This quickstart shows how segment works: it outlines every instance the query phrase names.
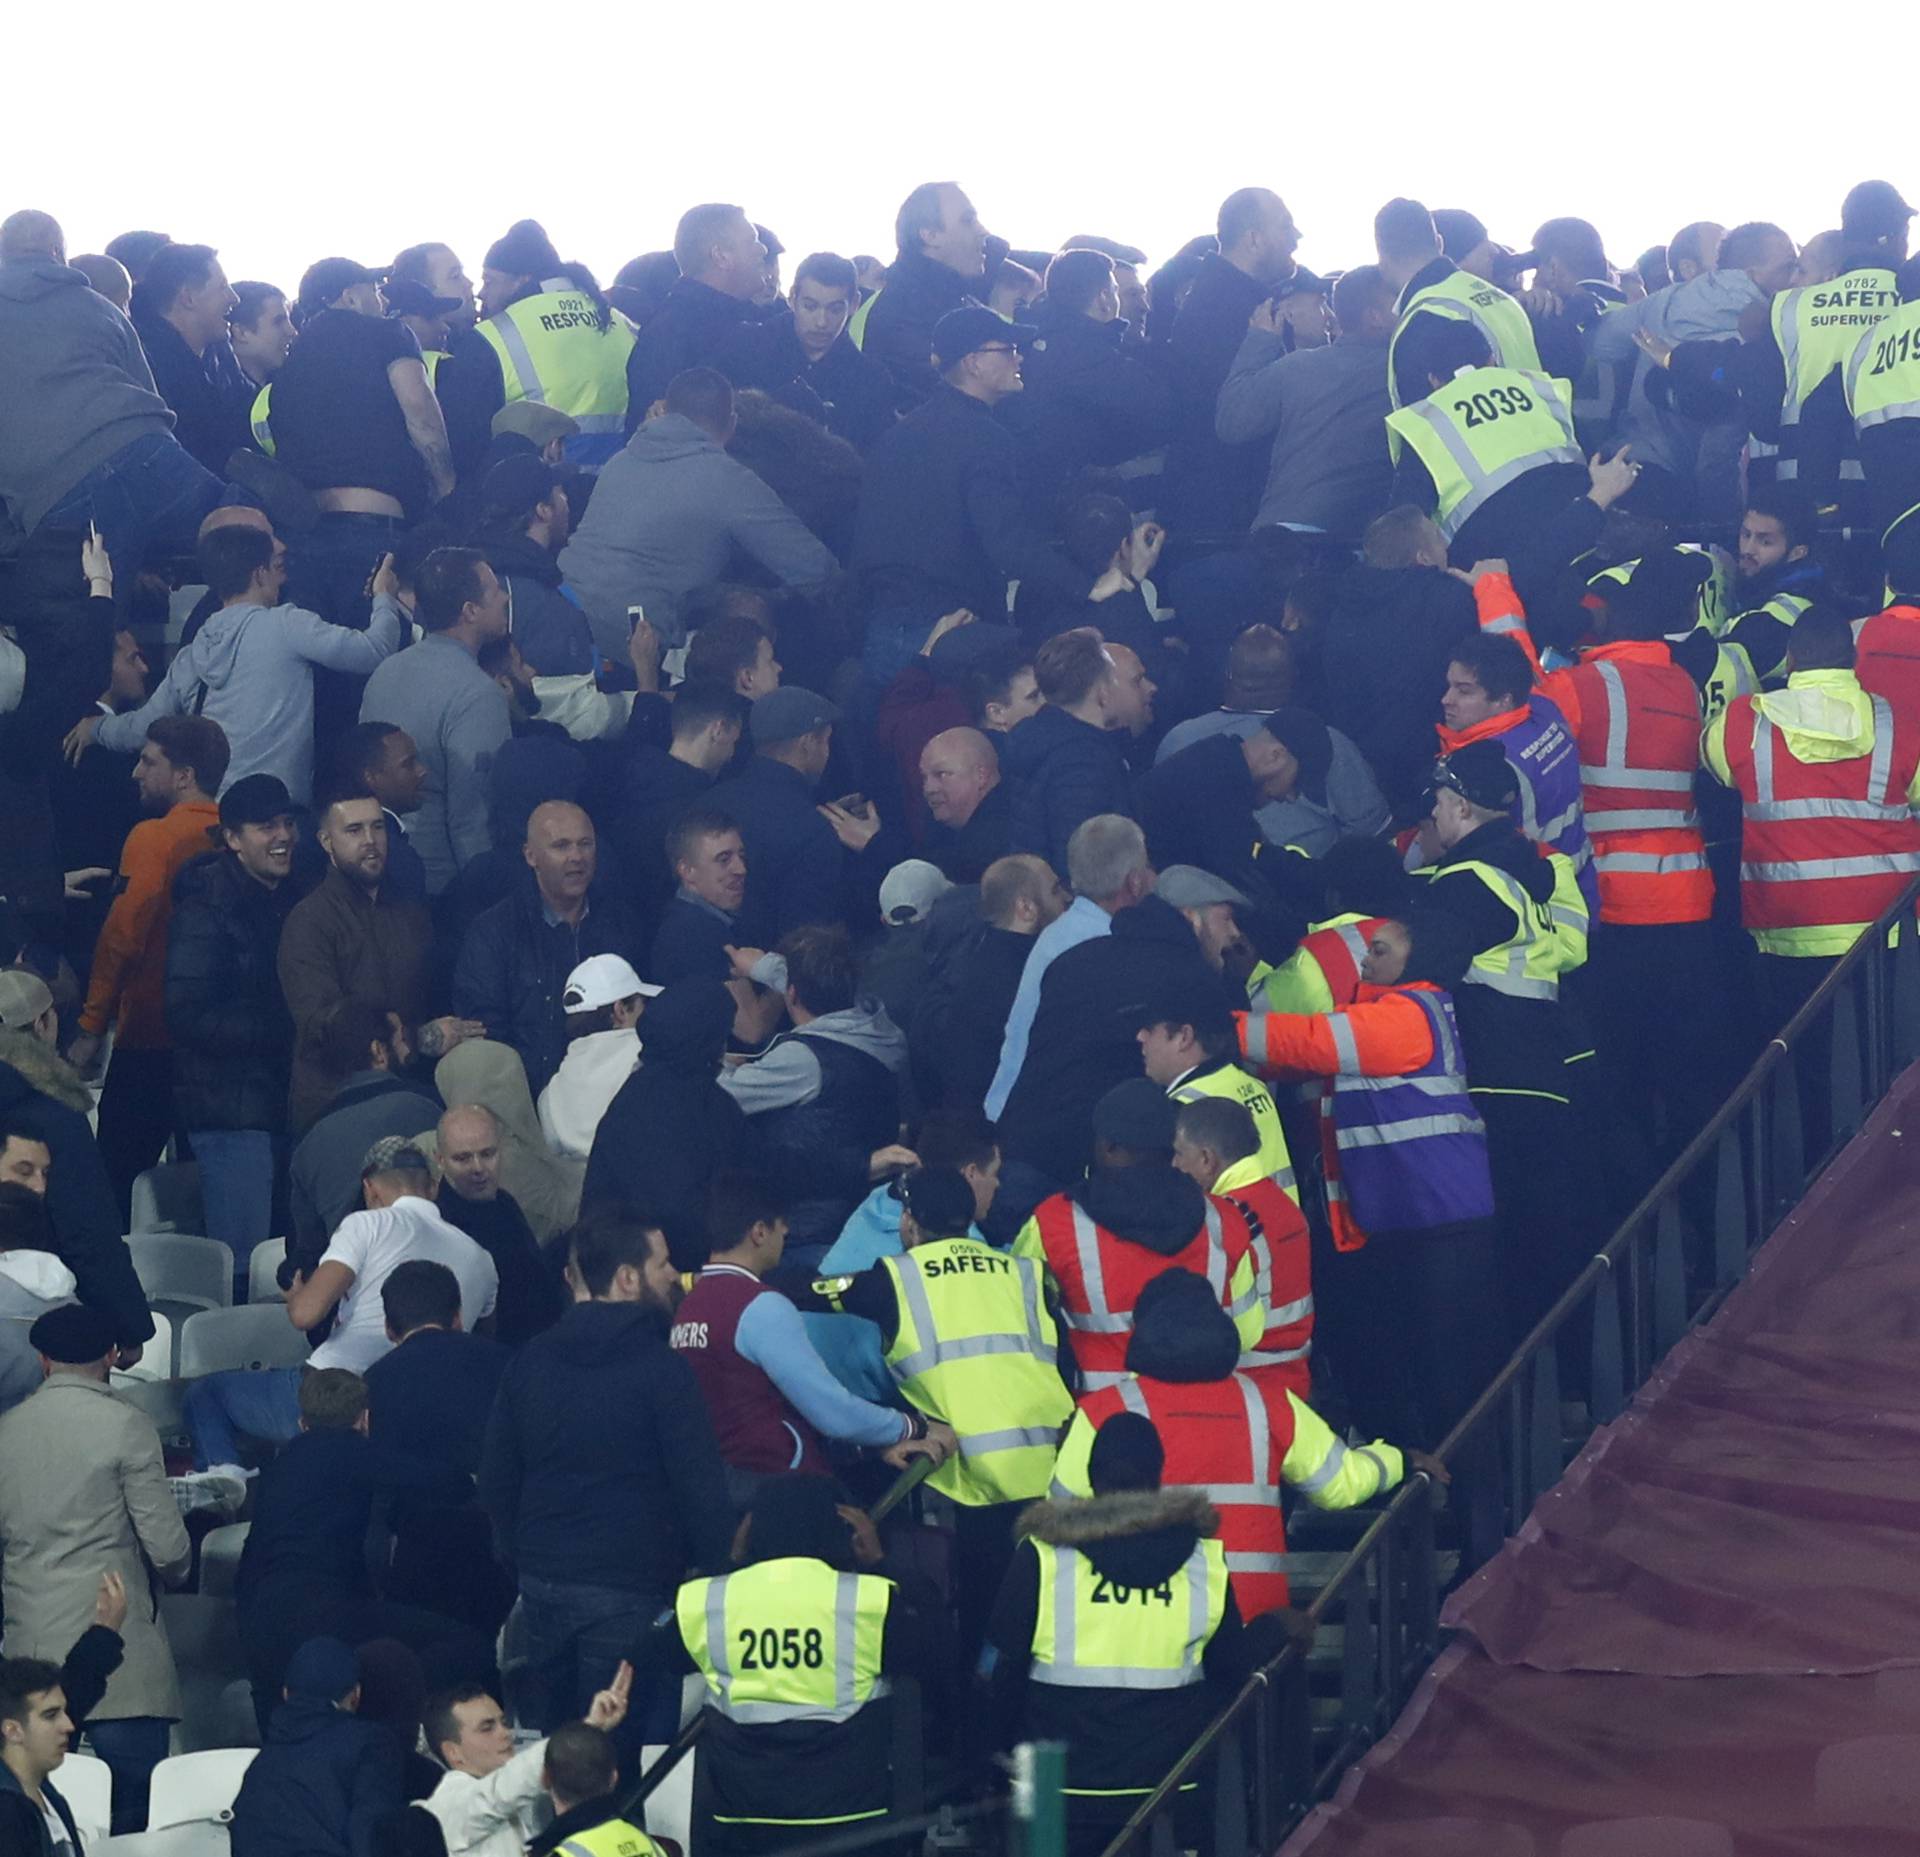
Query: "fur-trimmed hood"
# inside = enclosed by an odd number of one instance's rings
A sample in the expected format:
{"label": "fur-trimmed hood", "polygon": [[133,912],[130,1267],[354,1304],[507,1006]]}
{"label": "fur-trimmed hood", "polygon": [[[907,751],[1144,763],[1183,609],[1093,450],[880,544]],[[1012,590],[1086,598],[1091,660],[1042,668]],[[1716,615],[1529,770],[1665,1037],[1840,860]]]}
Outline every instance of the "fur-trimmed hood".
{"label": "fur-trimmed hood", "polygon": [[1016,1533],[1054,1545],[1085,1549],[1095,1543],[1180,1528],[1200,1537],[1216,1533],[1219,1518],[1203,1489],[1178,1487],[1153,1491],[1124,1491],[1082,1499],[1048,1499],[1027,1507],[1016,1521]]}
{"label": "fur-trimmed hood", "polygon": [[[75,1070],[53,1048],[41,1043],[29,1030],[0,1028],[0,1063],[12,1069],[29,1088],[80,1114],[87,1114],[92,1106],[91,1095]],[[10,1093],[0,1087],[0,1100]]]}
{"label": "fur-trimmed hood", "polygon": [[1155,1586],[1170,1578],[1192,1554],[1197,1540],[1217,1532],[1218,1516],[1203,1490],[1176,1486],[1156,1492],[1120,1492],[1077,1500],[1049,1500],[1032,1505],[1017,1519],[1016,1532],[1052,1546],[1074,1548],[1083,1554],[1101,1576],[1135,1588]]}

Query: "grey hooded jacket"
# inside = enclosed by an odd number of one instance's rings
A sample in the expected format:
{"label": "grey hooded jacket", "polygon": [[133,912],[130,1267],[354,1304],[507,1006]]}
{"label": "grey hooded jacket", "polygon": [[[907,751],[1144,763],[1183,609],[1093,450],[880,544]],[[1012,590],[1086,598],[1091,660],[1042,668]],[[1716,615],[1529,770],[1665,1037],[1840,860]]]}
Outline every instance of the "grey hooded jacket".
{"label": "grey hooded jacket", "polygon": [[141,343],[129,320],[90,287],[84,273],[50,260],[32,259],[0,263],[0,378],[7,382],[6,416],[0,419],[0,501],[14,526],[28,533],[83,477],[139,438],[172,431],[174,416],[156,389]]}
{"label": "grey hooded jacket", "polygon": [[679,602],[694,588],[725,576],[736,552],[749,557],[786,586],[822,581],[835,567],[832,555],[769,486],[690,419],[667,413],[642,425],[601,472],[585,516],[560,557],[561,572],[587,608],[597,650],[617,663],[625,660],[628,644],[627,608],[638,604],[669,648],[686,642]]}

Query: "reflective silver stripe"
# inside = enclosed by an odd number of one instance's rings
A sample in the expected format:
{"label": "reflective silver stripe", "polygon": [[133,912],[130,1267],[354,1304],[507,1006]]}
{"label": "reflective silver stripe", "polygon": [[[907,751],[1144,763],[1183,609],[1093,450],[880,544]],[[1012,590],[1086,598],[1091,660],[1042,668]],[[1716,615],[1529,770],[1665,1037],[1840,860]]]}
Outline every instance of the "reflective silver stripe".
{"label": "reflective silver stripe", "polygon": [[1347,1447],[1335,1437],[1327,1455],[1316,1470],[1298,1482],[1297,1486],[1303,1494],[1310,1496],[1326,1488],[1339,1476],[1347,1454]]}
{"label": "reflective silver stripe", "polygon": [[1328,1016],[1327,1023],[1335,1048],[1338,1067],[1342,1072],[1361,1075],[1362,1067],[1355,1034],[1350,1021],[1345,1013],[1337,1012]]}
{"label": "reflective silver stripe", "polygon": [[859,1576],[844,1571],[836,1579],[834,1627],[836,1635],[835,1654],[835,1713],[845,1712],[850,1715],[856,1707],[856,1638]]}
{"label": "reflective silver stripe", "polygon": [[1511,971],[1497,975],[1487,970],[1470,967],[1464,978],[1467,983],[1484,985],[1511,997],[1541,999],[1556,999],[1558,995],[1557,981],[1531,979]]}
{"label": "reflective silver stripe", "polygon": [[1524,622],[1518,615],[1508,614],[1489,620],[1482,619],[1481,630],[1485,633],[1496,636],[1509,634],[1523,630]]}
{"label": "reflective silver stripe", "polygon": [[1610,766],[1623,765],[1626,759],[1628,719],[1628,708],[1624,683],[1617,665],[1610,661],[1602,659],[1595,662],[1594,667],[1598,674],[1603,692],[1606,710],[1606,763]]}
{"label": "reflective silver stripe", "polygon": [[1046,1340],[1044,1290],[1040,1267],[1031,1258],[1014,1258],[1013,1262],[1021,1284],[1027,1333],[1028,1351],[1037,1359],[1052,1366],[1057,1360],[1057,1349]]}
{"label": "reflective silver stripe", "polygon": [[1689,805],[1688,810],[1630,809],[1587,812],[1586,824],[1590,833],[1604,833],[1612,831],[1699,829],[1698,816]]}
{"label": "reflective silver stripe", "polygon": [[1581,819],[1582,803],[1577,799],[1560,813],[1538,825],[1537,836],[1542,840],[1550,843],[1575,825]]}
{"label": "reflective silver stripe", "polygon": [[[1776,480],[1782,482],[1795,481],[1798,477],[1798,459],[1782,455],[1776,454]],[[1788,423],[1783,419],[1783,424]]]}
{"label": "reflective silver stripe", "polygon": [[1206,1201],[1203,1224],[1206,1254],[1206,1277],[1215,1294],[1224,1304],[1229,1286],[1229,1268],[1224,1242],[1222,1223],[1217,1205],[1210,1198]]}
{"label": "reflective silver stripe", "polygon": [[964,1457],[974,1457],[998,1451],[1042,1446],[1050,1448],[1057,1442],[1058,1426],[1024,1427],[989,1432],[962,1434],[959,1441],[960,1454]]}
{"label": "reflective silver stripe", "polygon": [[1707,869],[1707,863],[1704,853],[1679,853],[1667,856],[1637,853],[1609,853],[1596,855],[1595,869],[1603,873],[1668,875]]}
{"label": "reflective silver stripe", "polygon": [[545,389],[534,363],[523,333],[513,320],[510,308],[487,320],[484,326],[493,329],[512,364],[520,383],[523,399],[545,403]]}
{"label": "reflective silver stripe", "polygon": [[1243,1046],[1246,1055],[1252,1063],[1263,1065],[1268,1061],[1268,1040],[1264,1012],[1254,1011],[1248,1014],[1244,1022]]}
{"label": "reflective silver stripe", "polygon": [[905,1298],[915,1334],[921,1345],[912,1353],[892,1363],[892,1372],[901,1380],[910,1379],[931,1369],[939,1359],[938,1339],[930,1304],[919,1265],[909,1253],[899,1258],[896,1268],[900,1290]]}
{"label": "reflective silver stripe", "polygon": [[1289,1303],[1272,1307],[1269,1312],[1271,1326],[1286,1326],[1314,1314],[1314,1300],[1310,1293]]}
{"label": "reflective silver stripe", "polygon": [[1191,1686],[1203,1680],[1202,1656],[1208,1637],[1210,1598],[1206,1543],[1198,1541],[1176,1577],[1184,1577],[1189,1588],[1185,1640],[1180,1649],[1180,1663],[1171,1667],[1107,1666],[1081,1664],[1077,1657],[1076,1572],[1081,1556],[1073,1547],[1054,1547],[1053,1614],[1053,1661],[1032,1660],[1031,1680],[1056,1686],[1127,1689],[1172,1689]]}
{"label": "reflective silver stripe", "polygon": [[1072,1230],[1088,1308],[1084,1313],[1068,1311],[1066,1317],[1070,1326],[1081,1332],[1127,1334],[1132,1328],[1131,1314],[1115,1314],[1108,1305],[1097,1225],[1077,1202],[1070,1202]]}
{"label": "reflective silver stripe", "polygon": [[[1449,542],[1487,500],[1527,471],[1547,463],[1584,463],[1584,457],[1577,446],[1565,445],[1527,454],[1488,471],[1475,454],[1458,424],[1430,399],[1402,409],[1402,415],[1420,419],[1435,433],[1467,484],[1467,489],[1449,512],[1434,518]],[[1556,395],[1540,391],[1552,410],[1558,410],[1564,427],[1569,423]],[[1537,386],[1540,378],[1529,374],[1529,386]]]}
{"label": "reflective silver stripe", "polygon": [[1772,804],[1775,798],[1773,759],[1774,751],[1774,727],[1762,712],[1756,710],[1752,747],[1757,805],[1764,806]]}
{"label": "reflective silver stripe", "polygon": [[[1908,401],[1890,404],[1855,416],[1856,430],[1864,430],[1869,427],[1899,419],[1920,417],[1920,401]],[[1849,399],[1853,395],[1849,387]]]}
{"label": "reflective silver stripe", "polygon": [[1356,969],[1360,966],[1367,952],[1366,940],[1352,924],[1346,924],[1339,927],[1334,931],[1353,961]]}
{"label": "reflective silver stripe", "polygon": [[1752,805],[1745,810],[1749,819],[1762,822],[1787,822],[1818,819],[1844,819],[1886,823],[1902,822],[1912,817],[1911,809],[1904,803],[1885,805],[1872,802],[1836,799],[1805,799]]}
{"label": "reflective silver stripe", "polygon": [[1239,1506],[1280,1507],[1281,1493],[1271,1485],[1253,1484],[1205,1484],[1193,1486],[1202,1489],[1210,1501],[1217,1506]]}
{"label": "reflective silver stripe", "polygon": [[1258,1574],[1285,1574],[1288,1570],[1288,1558],[1284,1553],[1247,1551],[1235,1552],[1229,1551],[1223,1556],[1229,1573]]}
{"label": "reflective silver stripe", "polygon": [[1589,787],[1639,790],[1690,792],[1693,784],[1693,774],[1685,772],[1635,768],[1610,760],[1606,763],[1582,769],[1582,789]]}
{"label": "reflective silver stripe", "polygon": [[1271,1477],[1271,1456],[1272,1438],[1265,1405],[1254,1383],[1237,1374],[1233,1377],[1241,1392],[1252,1451],[1251,1480],[1256,1487],[1275,1489],[1277,1499],[1277,1485]]}
{"label": "reflective silver stripe", "polygon": [[1894,742],[1893,713],[1883,697],[1876,695],[1870,698],[1874,741],[1869,767],[1868,796],[1870,800],[1877,798],[1882,805],[1892,802],[1890,788]]}
{"label": "reflective silver stripe", "polygon": [[[1337,1147],[1341,1150],[1390,1146],[1414,1140],[1452,1134],[1484,1134],[1484,1124],[1478,1117],[1465,1114],[1454,1114],[1412,1118],[1384,1125],[1343,1128],[1336,1134]],[[1916,857],[1916,868],[1920,868],[1920,857]]]}
{"label": "reflective silver stripe", "polygon": [[1144,1418],[1151,1417],[1146,1399],[1137,1377],[1130,1377],[1121,1381],[1118,1388],[1122,1404],[1128,1411]]}
{"label": "reflective silver stripe", "polygon": [[725,1577],[710,1580],[705,1599],[705,1616],[708,1658],[718,1690],[718,1705],[723,1713],[731,1713],[731,1694],[734,1676],[728,1657],[725,1624]]}
{"label": "reflective silver stripe", "polygon": [[1852,481],[1865,482],[1864,466],[1859,459],[1844,458],[1839,462],[1838,477],[1841,482]]}
{"label": "reflective silver stripe", "polygon": [[1460,1075],[1462,1068],[1454,1026],[1446,1007],[1417,993],[1415,997],[1428,1018],[1435,1041],[1437,1054],[1447,1075],[1443,1077],[1401,1079],[1427,1094],[1448,1094],[1455,1087],[1454,1080]]}
{"label": "reflective silver stripe", "polygon": [[1794,862],[1742,863],[1740,873],[1742,881],[1773,883],[1843,879],[1920,871],[1920,851],[1892,854]]}
{"label": "reflective silver stripe", "polygon": [[1237,1371],[1257,1371],[1265,1367],[1306,1359],[1311,1356],[1312,1346],[1309,1342],[1297,1347],[1271,1350],[1263,1349],[1249,1350],[1242,1353],[1237,1363]]}
{"label": "reflective silver stripe", "polygon": [[1387,1466],[1371,1447],[1358,1447],[1354,1454],[1364,1458],[1375,1467],[1378,1480],[1376,1491],[1388,1487],[1390,1480]]}
{"label": "reflective silver stripe", "polygon": [[[1772,320],[1785,365],[1785,392],[1781,414],[1781,425],[1798,425],[1803,402],[1799,368],[1801,341],[1798,306],[1807,289],[1803,287],[1786,291],[1775,302]],[[1783,461],[1781,475],[1786,475],[1785,464],[1791,461]]]}

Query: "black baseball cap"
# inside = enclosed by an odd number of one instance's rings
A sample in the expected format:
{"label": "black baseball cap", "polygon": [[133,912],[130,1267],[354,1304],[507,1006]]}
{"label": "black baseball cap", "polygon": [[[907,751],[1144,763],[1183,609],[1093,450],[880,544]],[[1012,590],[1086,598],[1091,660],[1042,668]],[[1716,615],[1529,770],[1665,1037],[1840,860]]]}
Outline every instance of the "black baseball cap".
{"label": "black baseball cap", "polygon": [[1491,739],[1468,743],[1435,761],[1429,780],[1429,790],[1453,790],[1477,808],[1498,811],[1511,806],[1519,796],[1518,776],[1499,744]]}
{"label": "black baseball cap", "polygon": [[1286,706],[1269,713],[1262,725],[1268,733],[1288,748],[1298,764],[1298,791],[1316,804],[1325,804],[1325,787],[1332,760],[1331,736],[1325,723],[1311,711],[1299,706]]}
{"label": "black baseball cap", "polygon": [[258,773],[245,776],[228,787],[219,800],[219,824],[225,828],[235,828],[249,824],[265,824],[295,811],[294,803],[284,782],[272,774]]}
{"label": "black baseball cap", "polygon": [[932,352],[937,364],[943,369],[990,345],[1001,343],[1024,346],[1039,338],[1040,330],[1034,325],[1009,322],[984,305],[969,303],[948,312],[940,318],[933,332]]}
{"label": "black baseball cap", "polygon": [[101,1360],[114,1349],[117,1339],[113,1320],[102,1312],[78,1303],[59,1306],[40,1316],[31,1326],[27,1339],[34,1350],[59,1365],[90,1365]]}
{"label": "black baseball cap", "polygon": [[1170,1150],[1174,1147],[1177,1107],[1160,1086],[1144,1076],[1121,1081],[1102,1096],[1093,1108],[1092,1127],[1096,1137],[1120,1147],[1141,1150]]}
{"label": "black baseball cap", "polygon": [[302,275],[297,302],[305,312],[316,312],[331,304],[346,290],[365,283],[382,283],[387,273],[383,270],[377,270],[343,257],[329,257],[316,262]]}
{"label": "black baseball cap", "polygon": [[1843,233],[1876,240],[1903,232],[1915,211],[1891,183],[1881,180],[1868,180],[1855,185],[1846,195],[1842,206],[1841,225]]}
{"label": "black baseball cap", "polygon": [[1174,973],[1152,985],[1129,1015],[1136,1030],[1156,1025],[1191,1025],[1197,1037],[1211,1033],[1234,1037],[1233,1002],[1224,983],[1210,973],[1206,975]]}
{"label": "black baseball cap", "polygon": [[1443,254],[1456,263],[1489,238],[1487,227],[1476,215],[1461,209],[1434,209],[1431,215],[1435,229],[1441,238]]}
{"label": "black baseball cap", "polygon": [[383,291],[389,316],[413,315],[426,317],[445,316],[462,307],[462,300],[435,295],[424,283],[412,280],[394,280],[384,284]]}

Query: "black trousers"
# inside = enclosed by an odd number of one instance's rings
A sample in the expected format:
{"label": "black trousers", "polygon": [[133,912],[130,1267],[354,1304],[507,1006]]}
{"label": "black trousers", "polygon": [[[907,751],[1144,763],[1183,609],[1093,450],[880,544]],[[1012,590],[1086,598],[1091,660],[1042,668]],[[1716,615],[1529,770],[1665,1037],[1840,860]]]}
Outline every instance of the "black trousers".
{"label": "black trousers", "polygon": [[[1832,1023],[1829,1019],[1813,1026],[1796,1041],[1793,1057],[1802,1122],[1803,1155],[1809,1163],[1824,1154],[1832,1138]],[[1765,1034],[1770,1039],[1799,1011],[1837,964],[1838,957],[1786,956],[1761,952],[1757,959]]]}
{"label": "black trousers", "polygon": [[138,1175],[158,1162],[175,1130],[172,1051],[126,1048],[115,1045],[108,1064],[98,1108],[97,1142],[119,1206],[123,1230],[130,1229],[132,1184]]}
{"label": "black trousers", "polygon": [[1590,1172],[1580,1145],[1586,1138],[1568,1104],[1543,1095],[1508,1095],[1474,1089],[1473,1103],[1485,1123],[1495,1204],[1496,1264],[1501,1280],[1507,1328],[1504,1351],[1509,1352],[1559,1296],[1595,1248],[1593,1208],[1586,1182]]}

